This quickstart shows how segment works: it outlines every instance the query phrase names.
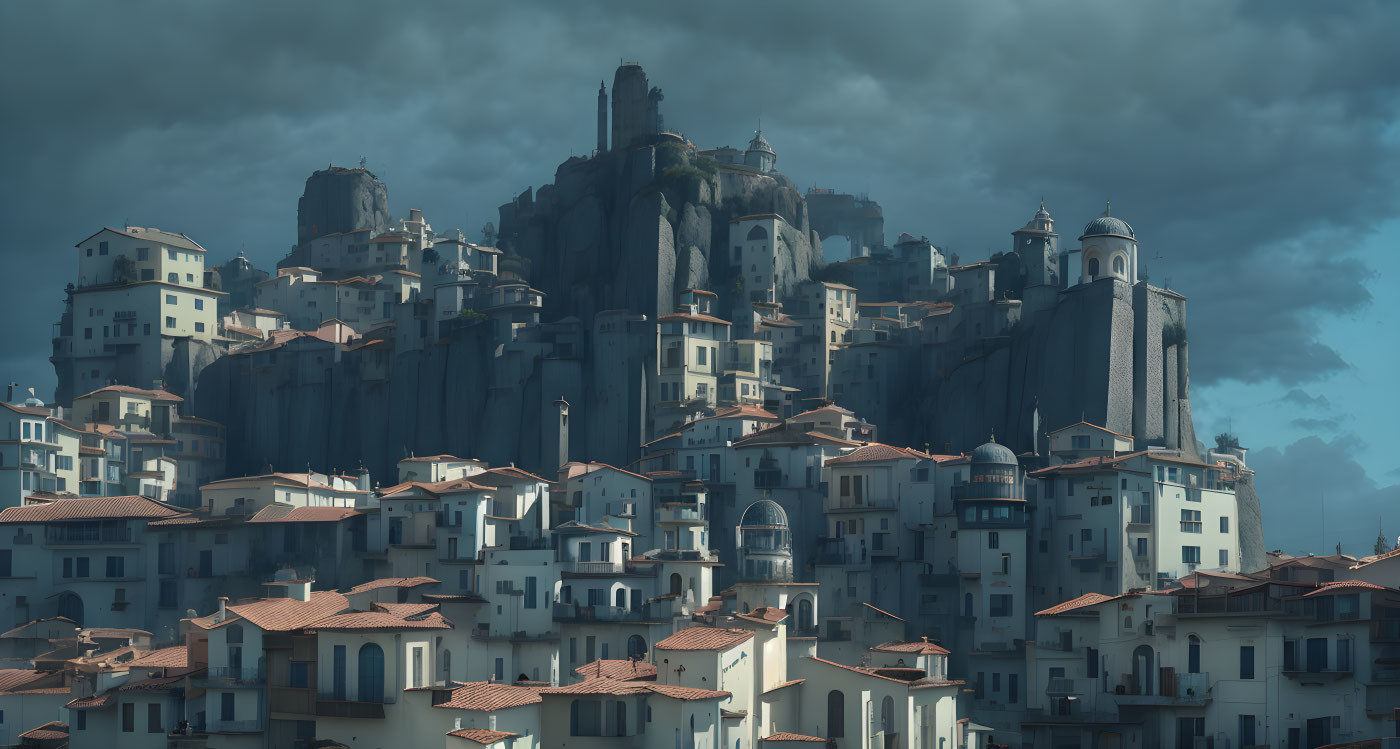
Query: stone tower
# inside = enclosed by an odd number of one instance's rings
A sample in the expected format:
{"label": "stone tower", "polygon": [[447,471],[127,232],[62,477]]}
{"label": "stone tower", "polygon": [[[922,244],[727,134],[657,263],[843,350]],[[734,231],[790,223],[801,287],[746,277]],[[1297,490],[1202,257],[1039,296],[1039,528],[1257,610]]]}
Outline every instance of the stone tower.
{"label": "stone tower", "polygon": [[600,80],[600,87],[598,93],[597,122],[597,152],[601,154],[607,151],[608,145],[608,100],[604,82]]}
{"label": "stone tower", "polygon": [[1058,241],[1058,234],[1054,231],[1052,218],[1042,202],[1039,209],[1026,225],[1013,233],[1013,252],[1019,255],[1026,273],[1023,301],[1023,314],[1054,306],[1058,292],[1062,288]]}
{"label": "stone tower", "polygon": [[614,150],[626,149],[637,139],[648,133],[650,129],[648,106],[649,100],[648,80],[640,64],[635,62],[625,62],[616,70],[612,94],[612,130],[611,145]]}

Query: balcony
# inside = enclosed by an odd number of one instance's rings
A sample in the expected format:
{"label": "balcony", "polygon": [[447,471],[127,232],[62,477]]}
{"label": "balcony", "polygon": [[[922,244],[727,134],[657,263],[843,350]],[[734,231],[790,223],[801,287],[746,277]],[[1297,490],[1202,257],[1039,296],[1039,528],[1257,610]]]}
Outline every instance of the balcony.
{"label": "balcony", "polygon": [[1205,706],[1211,699],[1209,673],[1178,673],[1164,669],[1158,673],[1159,679],[1153,694],[1142,694],[1142,690],[1132,674],[1123,674],[1119,688],[1115,692],[1115,699],[1119,705],[1148,706],[1173,706],[1182,707]]}
{"label": "balcony", "polygon": [[[384,702],[337,701],[321,699],[317,699],[315,706],[315,715],[322,717],[362,719],[383,719],[385,715]],[[386,702],[393,702],[388,699],[386,694]]]}
{"label": "balcony", "polygon": [[659,506],[656,519],[656,523],[676,525],[703,525],[706,521],[697,505],[693,503],[664,503]]}
{"label": "balcony", "polygon": [[246,666],[242,667],[208,667],[204,675],[195,680],[206,687],[235,686],[257,686],[265,683],[265,674],[262,668],[258,666]]}
{"label": "balcony", "polygon": [[543,632],[531,632],[524,630],[511,631],[500,627],[491,628],[489,624],[483,623],[471,631],[471,638],[480,641],[504,641],[520,643],[533,642],[557,642],[560,634],[551,631]]}
{"label": "balcony", "polygon": [[667,617],[652,615],[652,605],[648,604],[639,609],[602,605],[586,606],[575,603],[555,603],[553,607],[553,617],[555,621],[583,622],[629,622],[660,621]]}
{"label": "balcony", "polygon": [[123,524],[119,526],[98,526],[94,524],[76,524],[72,525],[53,525],[45,527],[45,545],[107,544],[128,544],[133,542],[131,529]]}
{"label": "balcony", "polygon": [[210,720],[205,732],[213,734],[243,734],[260,733],[265,730],[265,723],[260,719],[249,719],[247,720]]}
{"label": "balcony", "polygon": [[833,499],[829,498],[824,502],[824,510],[829,513],[840,513],[891,510],[897,509],[897,501],[891,497],[856,497],[846,496]]}
{"label": "balcony", "polygon": [[1075,679],[1053,677],[1048,679],[1047,683],[1046,692],[1047,696],[1055,697],[1081,694],[1083,692],[1075,687]]}
{"label": "balcony", "polygon": [[628,573],[627,565],[623,562],[604,561],[565,561],[560,563],[562,573],[576,575],[620,575]]}

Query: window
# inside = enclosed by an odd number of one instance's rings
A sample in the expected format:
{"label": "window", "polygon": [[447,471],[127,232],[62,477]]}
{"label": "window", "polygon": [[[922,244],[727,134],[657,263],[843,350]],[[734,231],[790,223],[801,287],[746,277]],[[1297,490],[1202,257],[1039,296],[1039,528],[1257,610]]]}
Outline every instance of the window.
{"label": "window", "polygon": [[178,284],[179,278],[177,273],[172,272],[167,274],[167,282],[173,284]]}
{"label": "window", "polygon": [[99,255],[107,255],[109,251],[109,243],[106,241],[99,241]]}
{"label": "window", "polygon": [[151,327],[150,323],[143,323],[143,335],[150,335],[151,331]]}
{"label": "window", "polygon": [[1086,449],[1090,448],[1090,439],[1088,436],[1078,435],[1071,435],[1071,449]]}
{"label": "window", "polygon": [[205,323],[201,322],[196,322],[194,327],[196,332],[205,332]]}
{"label": "window", "polygon": [[149,247],[140,247],[136,248],[137,260],[140,261],[145,261],[149,259]]}
{"label": "window", "polygon": [[1338,638],[1336,645],[1336,670],[1342,672],[1349,672],[1353,670],[1352,657],[1352,640],[1348,638]]}
{"label": "window", "polygon": [[164,729],[162,721],[161,708],[161,703],[152,703],[147,705],[147,733],[164,733]]}
{"label": "window", "polygon": [[1241,646],[1239,655],[1240,659],[1240,674],[1239,678],[1242,680],[1251,680],[1255,678],[1254,673],[1254,646]]}
{"label": "window", "polygon": [[172,294],[167,294],[165,297],[165,303],[169,305],[175,305],[178,303],[178,299],[176,295]]}
{"label": "window", "polygon": [[1225,549],[1221,549],[1218,553],[1219,557],[1219,567],[1224,568],[1229,566],[1229,551]]}
{"label": "window", "polygon": [[697,346],[696,351],[696,360],[698,365],[704,366],[707,362],[706,355],[707,357],[707,349],[702,346]]}
{"label": "window", "polygon": [[1113,272],[1117,275],[1123,275],[1125,272],[1125,265],[1122,255],[1114,257],[1112,262],[1113,268]]}
{"label": "window", "polygon": [[1008,617],[1012,616],[1012,595],[1008,594],[992,594],[989,599],[989,615],[994,618],[999,617]]}
{"label": "window", "polygon": [[524,607],[530,609],[537,608],[538,601],[537,586],[537,577],[531,576],[527,576],[525,580]]}
{"label": "window", "polygon": [[1018,674],[1008,673],[1006,700],[1008,704],[1016,704],[1018,701]]}
{"label": "window", "polygon": [[1093,537],[1093,533],[1092,529],[1084,528],[1086,529],[1081,529],[1081,535],[1080,533],[1081,542],[1092,542]]}
{"label": "window", "polygon": [[84,328],[84,339],[89,340],[93,338],[93,328]]}
{"label": "window", "polygon": [[220,696],[220,721],[231,721],[235,720],[235,695],[231,692],[223,692]]}
{"label": "window", "polygon": [[1099,260],[1096,258],[1091,258],[1088,263],[1087,275],[1090,280],[1099,275]]}
{"label": "window", "polygon": [[174,261],[178,260],[178,254],[175,250],[171,249],[167,249],[167,256],[169,260]]}
{"label": "window", "polygon": [[987,548],[992,549],[999,549],[999,533],[994,531],[987,533]]}
{"label": "window", "polygon": [[1202,532],[1201,511],[1195,510],[1182,509],[1180,512],[1180,522],[1181,532],[1186,533],[1194,533],[1198,534]]}
{"label": "window", "polygon": [[76,572],[75,576],[79,578],[86,578],[90,576],[89,561],[89,557],[78,557],[76,560]]}
{"label": "window", "polygon": [[358,679],[357,700],[363,702],[383,702],[385,695],[384,687],[385,681],[385,665],[384,652],[380,646],[371,642],[361,646],[358,655]]}
{"label": "window", "polygon": [[124,570],[124,557],[118,556],[108,556],[106,559],[106,577],[111,578],[121,578],[125,577]]}
{"label": "window", "polygon": [[[73,711],[75,717],[74,724],[74,728],[79,731],[86,730],[86,711],[82,710]],[[0,723],[3,723],[3,712],[0,712]]]}
{"label": "window", "polygon": [[1146,557],[1148,553],[1148,539],[1144,536],[1139,538],[1135,539],[1136,547],[1136,556]]}
{"label": "window", "polygon": [[124,703],[121,707],[121,728],[122,732],[134,732],[135,716],[135,703]]}
{"label": "window", "polygon": [[165,319],[165,328],[175,328],[177,325],[176,318],[172,316],[167,316]]}
{"label": "window", "polygon": [[309,664],[304,661],[290,661],[289,680],[289,686],[304,688],[309,686]]}
{"label": "window", "polygon": [[204,310],[204,300],[200,299],[194,299],[194,308],[197,310]]}
{"label": "window", "polygon": [[1200,564],[1200,546],[1182,546],[1182,562],[1189,564]]}
{"label": "window", "polygon": [[827,702],[827,738],[844,738],[844,694],[838,690],[833,690],[828,693]]}
{"label": "window", "polygon": [[1221,533],[1229,533],[1229,516],[1219,516],[1219,529]]}

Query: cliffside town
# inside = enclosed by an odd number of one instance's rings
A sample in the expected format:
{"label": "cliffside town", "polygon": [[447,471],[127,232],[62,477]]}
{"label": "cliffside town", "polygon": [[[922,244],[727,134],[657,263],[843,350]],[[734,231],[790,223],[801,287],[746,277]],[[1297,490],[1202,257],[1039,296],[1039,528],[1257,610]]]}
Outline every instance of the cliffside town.
{"label": "cliffside town", "polygon": [[[965,265],[909,232],[888,244],[878,202],[832,190],[799,191],[778,169],[778,152],[757,130],[745,148],[700,148],[663,121],[661,93],[634,62],[599,89],[597,150],[561,163],[551,183],[513,197],[479,236],[435,229],[419,209],[394,219],[387,186],[365,168],[328,167],[310,175],[298,205],[296,245],[270,272],[239,255],[215,267],[198,241],[160,228],[105,227],[76,244],[76,276],[52,345],[59,384],[52,402],[10,397],[0,411],[0,598],[14,628],[0,636],[0,744],[25,746],[310,747],[498,746],[503,747],[953,747],[1312,747],[1397,735],[1400,664],[1400,555],[1291,557],[1266,551],[1247,450],[1228,438],[1206,446],[1191,419],[1186,299],[1141,277],[1136,230],[1108,207],[1064,243],[1045,204],[1014,228],[1008,250]],[[822,239],[849,238],[851,258],[827,262]]]}

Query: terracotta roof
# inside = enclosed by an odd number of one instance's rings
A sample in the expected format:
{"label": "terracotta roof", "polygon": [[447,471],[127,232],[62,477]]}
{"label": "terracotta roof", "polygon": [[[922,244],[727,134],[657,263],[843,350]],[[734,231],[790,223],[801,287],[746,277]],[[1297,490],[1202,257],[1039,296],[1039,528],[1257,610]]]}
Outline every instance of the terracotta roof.
{"label": "terracotta roof", "polygon": [[763,691],[763,694],[767,694],[776,691],[805,682],[805,679],[793,679],[776,685]]}
{"label": "terracotta roof", "polygon": [[50,412],[48,408],[32,406],[21,406],[13,405],[8,403],[0,402],[0,405],[12,411],[33,416],[50,417]]}
{"label": "terracotta roof", "polygon": [[147,652],[126,664],[132,667],[167,668],[183,668],[188,667],[188,652],[186,646],[175,646]]}
{"label": "terracotta roof", "polygon": [[285,504],[275,503],[262,508],[246,521],[250,523],[305,522],[338,522],[361,513],[353,508],[331,507],[293,507]]}
{"label": "terracotta roof", "polygon": [[148,390],[124,385],[110,385],[98,389],[73,399],[78,400],[99,394],[111,392],[148,398],[153,400],[169,402],[183,402],[183,398],[163,390],[155,389]]}
{"label": "terracotta roof", "polygon": [[95,497],[57,500],[46,504],[7,508],[0,512],[0,524],[13,523],[42,523],[54,521],[88,519],[149,519],[169,517],[184,514],[183,510],[145,497],[133,496]]}
{"label": "terracotta roof", "polygon": [[52,675],[48,672],[42,672],[30,669],[0,669],[0,693],[27,691],[29,686],[37,684]]}
{"label": "terracotta roof", "polygon": [[1082,608],[1099,604],[1112,599],[1112,596],[1091,592],[1034,613],[1035,616],[1049,616],[1067,613]]}
{"label": "terracotta roof", "polygon": [[458,685],[452,691],[448,701],[436,704],[435,707],[487,712],[517,707],[541,702],[541,698],[535,689],[491,682],[472,682]]}
{"label": "terracotta roof", "polygon": [[211,488],[217,489],[244,486],[257,486],[271,482],[276,485],[288,485],[300,488],[308,488],[323,489],[345,493],[354,493],[367,494],[368,491],[350,488],[337,488],[313,479],[309,473],[289,473],[276,472],[268,474],[230,478],[211,482],[199,487],[201,490]]}
{"label": "terracotta roof", "polygon": [[786,619],[789,615],[785,610],[774,607],[765,607],[757,607],[755,610],[746,614],[737,614],[736,617],[745,620],[763,624],[775,624]]}
{"label": "terracotta roof", "polygon": [[869,649],[873,651],[895,653],[908,653],[924,655],[931,654],[950,654],[948,650],[930,641],[926,637],[921,640],[909,642],[892,641],[880,644]]}
{"label": "terracotta roof", "polygon": [[663,322],[676,321],[690,321],[705,322],[727,326],[733,323],[711,315],[699,314],[681,313],[677,312],[664,315],[661,315],[658,319]]}
{"label": "terracotta roof", "polygon": [[145,679],[127,682],[118,687],[116,691],[161,691],[171,688],[184,680],[188,674],[179,674],[179,675]]}
{"label": "terracotta roof", "polygon": [[446,602],[460,602],[485,603],[486,599],[482,596],[474,593],[453,594],[423,593],[419,596],[423,599],[421,600],[439,603]]}
{"label": "terracotta roof", "polygon": [[574,695],[597,694],[619,696],[637,694],[652,693],[680,700],[696,700],[721,699],[731,696],[729,692],[687,687],[658,684],[650,682],[630,681],[602,677],[590,679],[572,685],[540,688],[539,693],[545,695]]}
{"label": "terracotta roof", "polygon": [[193,514],[182,514],[158,520],[151,521],[146,525],[163,527],[168,526],[193,525],[199,524],[205,522],[222,522],[222,519],[202,518]]}
{"label": "terracotta roof", "polygon": [[825,743],[826,739],[800,734],[789,732],[776,732],[771,735],[760,740],[766,742],[804,742]]}
{"label": "terracotta roof", "polygon": [[40,741],[63,740],[69,738],[69,728],[67,724],[59,721],[51,721],[21,734],[18,738]]}
{"label": "terracotta roof", "polygon": [[227,607],[228,610],[266,631],[290,631],[300,629],[310,624],[346,609],[347,601],[344,595],[330,591],[311,592],[310,600],[305,602],[290,598],[263,599],[255,602]]}
{"label": "terracotta roof", "polygon": [[599,678],[608,678],[620,680],[635,680],[655,678],[658,672],[657,667],[653,664],[645,661],[615,660],[597,660],[574,669],[574,673],[582,676],[586,679]]}
{"label": "terracotta roof", "polygon": [[376,631],[385,632],[412,629],[453,629],[452,623],[436,611],[406,615],[396,615],[387,611],[355,611],[330,616],[305,626],[308,631]]}
{"label": "terracotta roof", "polygon": [[354,594],[385,588],[411,588],[429,584],[437,584],[441,581],[428,577],[422,577],[394,578],[384,578],[371,581],[352,587],[348,592]]}
{"label": "terracotta roof", "polygon": [[1365,557],[1359,560],[1357,564],[1354,565],[1350,568],[1355,569],[1400,555],[1400,547],[1382,554]]}
{"label": "terracotta roof", "polygon": [[1305,594],[1304,597],[1308,597],[1316,595],[1328,594],[1345,590],[1388,590],[1383,586],[1360,580],[1344,580],[1324,583],[1314,590]]}
{"label": "terracotta roof", "polygon": [[102,694],[84,698],[79,698],[66,703],[65,707],[69,709],[98,709],[106,707],[112,702],[113,692],[107,692]]}
{"label": "terracotta roof", "polygon": [[413,481],[405,482],[380,490],[380,496],[390,498],[394,495],[404,493],[412,489],[419,489],[435,496],[446,494],[462,493],[477,491],[492,491],[496,487],[481,485],[468,478],[461,478],[452,480],[437,482],[421,482]]}
{"label": "terracotta roof", "polygon": [[76,627],[76,622],[66,617],[59,616],[36,619],[16,627],[0,635],[0,638],[6,638],[17,637],[22,638],[32,636],[23,631],[28,628],[41,623],[52,621],[65,623],[71,627]]}
{"label": "terracotta roof", "polygon": [[550,483],[549,480],[515,467],[511,466],[488,469],[480,474],[475,474],[473,478],[478,478],[484,483],[489,483],[488,476],[514,481],[525,481],[541,483]]}
{"label": "terracotta roof", "polygon": [[753,632],[749,630],[733,629],[723,629],[711,627],[695,626],[679,631],[655,644],[655,648],[659,650],[704,651],[716,651],[725,650],[753,638]]}
{"label": "terracotta roof", "polygon": [[447,735],[468,740],[483,745],[487,745],[514,738],[518,736],[518,734],[494,730],[475,728],[469,729],[459,729],[447,733]]}

